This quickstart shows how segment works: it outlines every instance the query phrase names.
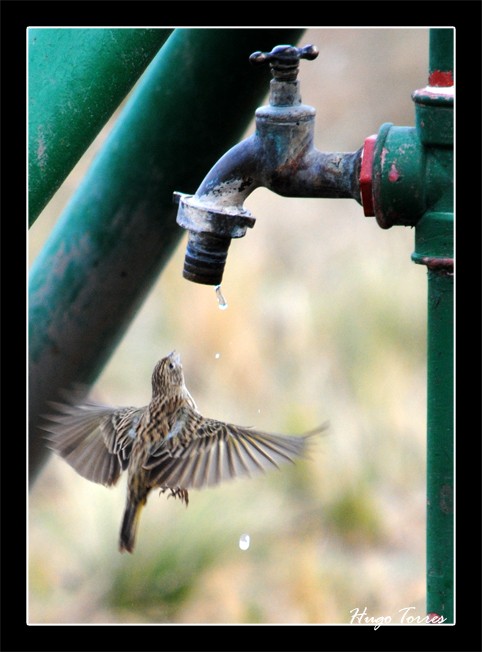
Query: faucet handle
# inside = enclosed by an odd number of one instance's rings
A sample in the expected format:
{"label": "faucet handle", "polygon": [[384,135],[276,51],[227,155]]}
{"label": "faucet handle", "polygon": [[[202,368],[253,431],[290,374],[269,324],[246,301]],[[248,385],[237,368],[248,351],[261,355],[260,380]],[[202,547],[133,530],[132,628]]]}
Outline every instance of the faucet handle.
{"label": "faucet handle", "polygon": [[318,55],[319,51],[315,45],[307,45],[303,48],[299,48],[289,45],[278,45],[273,48],[271,52],[265,52],[257,51],[250,55],[249,59],[252,64],[257,65],[268,63],[270,64],[271,71],[274,79],[281,81],[295,81],[298,73],[300,59],[314,60]]}

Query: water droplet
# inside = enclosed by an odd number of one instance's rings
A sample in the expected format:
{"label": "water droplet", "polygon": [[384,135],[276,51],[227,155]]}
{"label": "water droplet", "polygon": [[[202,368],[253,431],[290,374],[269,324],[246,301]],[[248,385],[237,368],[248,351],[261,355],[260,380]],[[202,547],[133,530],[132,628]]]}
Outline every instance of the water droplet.
{"label": "water droplet", "polygon": [[221,355],[219,352],[215,354],[215,359],[219,359],[221,356]]}
{"label": "water droplet", "polygon": [[245,533],[240,536],[239,543],[239,547],[241,550],[245,550],[249,549],[250,545],[250,535]]}
{"label": "water droplet", "polygon": [[261,408],[258,409],[258,414],[262,413],[261,412]]}
{"label": "water droplet", "polygon": [[221,291],[221,287],[222,286],[219,285],[215,286],[216,297],[217,295],[219,309],[223,310],[227,310],[228,304],[225,299]]}

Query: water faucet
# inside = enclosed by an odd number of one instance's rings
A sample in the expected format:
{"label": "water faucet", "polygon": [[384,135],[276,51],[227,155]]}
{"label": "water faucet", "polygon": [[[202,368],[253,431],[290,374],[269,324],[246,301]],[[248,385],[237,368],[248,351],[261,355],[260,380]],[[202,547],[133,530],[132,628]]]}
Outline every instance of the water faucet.
{"label": "water faucet", "polygon": [[322,153],[314,147],[314,123],[316,111],[313,107],[302,104],[298,76],[300,59],[314,60],[318,55],[318,50],[313,44],[300,48],[289,45],[278,45],[270,53],[256,52],[250,56],[251,64],[258,65],[269,63],[271,70],[269,105],[258,108],[255,113],[256,132],[230,149],[211,169],[194,195],[175,192],[174,199],[179,203],[177,223],[189,232],[183,272],[184,278],[200,284],[220,285],[231,240],[245,235],[248,228],[254,227],[255,218],[243,205],[246,198],[258,187],[264,187],[280,195],[288,197],[329,197],[352,198],[361,204],[359,179],[363,147],[352,153]]}

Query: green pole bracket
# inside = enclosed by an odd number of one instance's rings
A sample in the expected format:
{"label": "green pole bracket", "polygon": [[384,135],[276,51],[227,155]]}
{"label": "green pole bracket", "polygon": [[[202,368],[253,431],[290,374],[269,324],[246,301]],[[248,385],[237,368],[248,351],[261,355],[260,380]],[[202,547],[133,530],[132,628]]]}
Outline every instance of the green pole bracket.
{"label": "green pole bracket", "polygon": [[453,213],[453,92],[444,88],[436,89],[426,88],[413,92],[416,116],[416,127],[399,127],[386,123],[380,129],[374,146],[372,174],[372,187],[373,211],[381,228],[389,228],[395,225],[418,226],[423,216],[434,211]]}
{"label": "green pole bracket", "polygon": [[426,154],[420,142],[415,128],[409,127],[397,127],[387,122],[380,128],[375,145],[373,168],[373,203],[374,211],[378,224],[383,228],[389,228],[394,225],[413,225],[415,220],[421,216],[425,209],[426,197],[424,180],[426,163]]}
{"label": "green pole bracket", "polygon": [[172,31],[171,29],[143,29],[29,28],[28,33],[28,67],[29,175],[29,225],[33,223],[103,126],[130,90]]}
{"label": "green pole bracket", "polygon": [[184,232],[176,223],[177,206],[172,201],[173,192],[180,187],[194,193],[205,173],[223,153],[237,141],[249,124],[267,89],[266,71],[253,69],[248,57],[254,50],[269,50],[278,42],[297,42],[305,30],[299,29],[176,29],[146,70],[79,188],[57,223],[46,244],[32,266],[29,282],[29,452],[30,480],[34,479],[48,453],[39,426],[40,416],[48,411],[48,401],[58,399],[58,390],[79,383],[92,384]]}

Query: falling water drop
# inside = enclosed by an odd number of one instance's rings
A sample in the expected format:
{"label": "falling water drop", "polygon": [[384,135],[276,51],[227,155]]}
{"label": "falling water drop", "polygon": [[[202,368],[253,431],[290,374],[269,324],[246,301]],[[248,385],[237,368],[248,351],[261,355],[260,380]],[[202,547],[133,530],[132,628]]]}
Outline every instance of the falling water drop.
{"label": "falling water drop", "polygon": [[228,304],[222,294],[220,285],[216,285],[218,286],[215,286],[215,290],[218,301],[219,309],[223,310],[227,310]]}
{"label": "falling water drop", "polygon": [[245,533],[240,536],[239,541],[239,548],[242,550],[248,550],[250,546],[250,535]]}
{"label": "falling water drop", "polygon": [[221,356],[221,355],[219,352],[215,354],[215,359],[219,359]]}

